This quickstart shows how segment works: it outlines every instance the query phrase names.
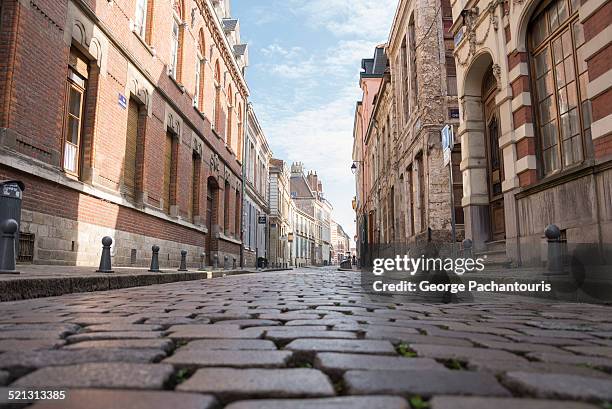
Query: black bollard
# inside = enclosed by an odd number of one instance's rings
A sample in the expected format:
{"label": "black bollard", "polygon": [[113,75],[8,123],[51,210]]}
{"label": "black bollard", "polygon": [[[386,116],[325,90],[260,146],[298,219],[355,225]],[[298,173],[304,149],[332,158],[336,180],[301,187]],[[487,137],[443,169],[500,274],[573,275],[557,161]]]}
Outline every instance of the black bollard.
{"label": "black bollard", "polygon": [[224,257],[224,269],[228,270],[228,262],[229,258],[226,254]]}
{"label": "black bollard", "polygon": [[111,246],[113,241],[111,237],[105,236],[102,240],[103,249],[102,252],[99,268],[96,272],[110,273],[114,272],[111,265]]}
{"label": "black bollard", "polygon": [[561,234],[559,227],[553,224],[549,224],[546,228],[544,233],[548,244],[547,266],[549,273],[561,273],[563,269],[562,251]]}
{"label": "black bollard", "polygon": [[216,269],[218,268],[219,262],[218,258],[218,254],[214,254],[213,257],[213,268]]}
{"label": "black bollard", "polygon": [[206,253],[204,252],[202,252],[200,258],[200,266],[199,271],[205,271],[206,269],[205,261],[206,259]]}
{"label": "black bollard", "polygon": [[20,274],[16,269],[16,260],[15,245],[16,233],[18,229],[18,224],[16,220],[12,219],[6,219],[0,227],[0,274]]}
{"label": "black bollard", "polygon": [[236,269],[236,257],[233,257],[233,267],[231,268]]}
{"label": "black bollard", "polygon": [[159,265],[159,255],[160,247],[157,245],[153,245],[152,248],[152,254],[151,263],[149,271],[152,272],[160,272]]}
{"label": "black bollard", "polygon": [[186,259],[187,251],[185,250],[181,250],[181,258],[180,265],[178,271],[188,271],[186,264]]}

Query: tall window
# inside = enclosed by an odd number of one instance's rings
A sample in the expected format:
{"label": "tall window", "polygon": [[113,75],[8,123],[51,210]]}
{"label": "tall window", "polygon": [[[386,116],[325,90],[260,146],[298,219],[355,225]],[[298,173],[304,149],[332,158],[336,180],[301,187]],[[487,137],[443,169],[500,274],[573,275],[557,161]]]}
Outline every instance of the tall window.
{"label": "tall window", "polygon": [[236,203],[235,204],[235,237],[239,239],[241,232],[241,196],[239,191],[237,188],[235,196]]}
{"label": "tall window", "polygon": [[404,123],[407,123],[410,111],[410,88],[409,84],[410,78],[408,74],[408,52],[405,38],[402,43],[400,54],[400,58],[401,86],[401,98],[403,110],[403,115]]}
{"label": "tall window", "polygon": [[79,171],[79,162],[81,155],[83,121],[85,96],[89,74],[89,66],[87,61],[84,56],[72,47],[70,51],[69,67],[67,80],[65,112],[63,162],[63,167],[66,172],[71,174],[78,175]]}
{"label": "tall window", "polygon": [[176,80],[180,82],[181,78],[182,51],[183,29],[183,14],[182,5],[180,0],[174,0],[173,13],[171,47],[171,58],[170,75]]}
{"label": "tall window", "polygon": [[123,168],[122,189],[122,193],[132,200],[136,198],[136,174],[138,142],[138,136],[139,128],[141,128],[140,105],[131,97],[128,104],[128,116],[126,133],[125,150]]}
{"label": "tall window", "polygon": [[414,16],[413,16],[408,27],[409,50],[410,54],[410,92],[411,106],[417,107],[418,88],[417,73],[418,72],[417,59],[416,40],[415,29]]}
{"label": "tall window", "polygon": [[163,177],[164,177],[162,201],[164,210],[168,213],[170,213],[170,206],[176,203],[177,168],[178,162],[178,142],[176,136],[168,130],[166,136],[164,154],[164,172]]}
{"label": "tall window", "polygon": [[191,214],[191,220],[194,221],[196,216],[200,216],[200,187],[201,181],[200,177],[201,173],[201,156],[195,151],[193,151],[192,156],[192,186],[190,198],[191,198],[191,204],[190,208]]}
{"label": "tall window", "polygon": [[532,78],[537,118],[537,126],[544,176],[582,162],[584,158],[584,141],[590,139],[591,110],[586,91],[587,75],[587,68],[580,51],[584,43],[583,29],[578,19],[578,0],[556,0],[534,13],[529,32],[529,43],[532,68]]}
{"label": "tall window", "polygon": [[446,75],[447,77],[447,95],[452,96],[457,96],[457,85],[456,68],[454,56],[451,54],[445,56]]}
{"label": "tall window", "polygon": [[230,228],[230,208],[231,194],[231,190],[229,182],[225,182],[224,197],[224,231],[227,236],[231,233]]}
{"label": "tall window", "polygon": [[199,34],[198,49],[198,53],[196,57],[196,88],[194,96],[194,104],[200,112],[204,112],[204,100],[203,96],[204,92],[204,83],[205,61],[205,40],[204,33],[202,29],[200,29]]}
{"label": "tall window", "polygon": [[225,131],[226,137],[226,143],[231,149],[232,139],[232,124],[233,106],[232,99],[233,101],[232,94],[232,88],[230,84],[227,91],[227,114],[226,133]]}
{"label": "tall window", "polygon": [[218,59],[215,64],[214,80],[215,92],[215,97],[213,103],[213,112],[212,119],[213,117],[212,123],[213,129],[219,130],[219,124],[221,115],[220,114],[220,95],[221,77],[219,64]]}
{"label": "tall window", "polygon": [[239,160],[242,160],[243,142],[243,117],[242,106],[240,102],[238,105],[238,131],[237,152],[237,156]]}
{"label": "tall window", "polygon": [[134,30],[140,37],[145,38],[146,34],[147,12],[148,0],[137,0],[136,5],[136,9],[134,25]]}

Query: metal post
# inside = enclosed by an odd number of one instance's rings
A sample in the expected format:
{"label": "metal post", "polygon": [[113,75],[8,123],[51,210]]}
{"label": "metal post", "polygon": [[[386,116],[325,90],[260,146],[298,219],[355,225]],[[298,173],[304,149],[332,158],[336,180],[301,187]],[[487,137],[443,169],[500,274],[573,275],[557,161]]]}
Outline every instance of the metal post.
{"label": "metal post", "polygon": [[206,253],[204,252],[202,252],[200,258],[200,266],[199,271],[204,271],[206,270],[205,265]]}
{"label": "metal post", "polygon": [[6,219],[0,227],[0,274],[20,274],[16,269],[16,233],[19,227],[17,221],[13,219]]}
{"label": "metal post", "polygon": [[103,249],[102,251],[100,263],[99,268],[96,272],[110,273],[114,272],[111,265],[111,246],[113,241],[111,237],[105,236],[102,240]]}
{"label": "metal post", "polygon": [[226,254],[224,257],[224,269],[228,270],[228,262],[229,258]]}
{"label": "metal post", "polygon": [[219,262],[218,258],[218,254],[214,254],[213,257],[213,269],[217,269],[218,267]]}
{"label": "metal post", "polygon": [[450,195],[451,217],[451,256],[455,257],[456,233],[455,208],[454,201],[453,171],[452,156],[452,150],[451,153],[451,160],[448,166],[449,168],[449,179]]}
{"label": "metal post", "polygon": [[547,239],[548,244],[548,248],[547,263],[548,271],[552,273],[560,273],[563,271],[562,252],[561,239],[560,241],[561,233],[559,227],[553,224],[549,224],[546,228],[544,233]]}
{"label": "metal post", "polygon": [[187,251],[185,250],[181,250],[181,256],[180,265],[178,271],[188,271],[186,264],[186,259]]}
{"label": "metal post", "polygon": [[159,255],[160,247],[157,245],[153,245],[152,248],[152,254],[151,263],[149,271],[152,272],[160,272],[159,265]]}

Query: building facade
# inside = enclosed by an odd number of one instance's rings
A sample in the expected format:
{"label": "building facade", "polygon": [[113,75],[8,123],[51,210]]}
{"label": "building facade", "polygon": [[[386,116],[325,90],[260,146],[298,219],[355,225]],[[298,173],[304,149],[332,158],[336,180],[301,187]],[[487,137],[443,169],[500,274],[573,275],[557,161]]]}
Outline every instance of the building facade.
{"label": "building facade", "polygon": [[[445,124],[458,125],[455,67],[452,36],[449,30],[452,22],[451,7],[448,0],[400,0],[387,44],[376,48],[374,58],[363,60],[360,81],[363,92],[362,101],[357,105],[355,122],[354,159],[358,174],[356,204],[360,251],[375,252],[377,257],[403,252],[430,242],[442,244],[451,241],[451,213],[455,213],[460,232],[457,239],[462,240],[461,232],[463,220],[460,206],[451,208],[451,192],[460,199],[462,190],[460,179],[455,180],[451,188],[448,168],[444,166],[440,132]],[[458,168],[461,148],[457,145],[452,164]],[[374,255],[370,254],[359,258],[368,263]]]}
{"label": "building facade", "polygon": [[569,244],[592,243],[601,245],[612,243],[612,92],[612,49],[610,45],[612,28],[612,2],[601,0],[566,1],[562,0],[541,1],[531,0],[483,1],[453,2],[453,32],[455,36],[457,69],[461,122],[458,132],[462,150],[461,170],[464,183],[462,203],[465,214],[466,236],[472,240],[476,249],[485,251],[494,248],[504,253],[515,264],[540,264],[543,258],[543,231],[548,224],[556,224],[561,230],[561,238]]}
{"label": "building facade", "polygon": [[244,158],[243,162],[244,172],[244,186],[243,223],[243,253],[244,265],[248,267],[256,267],[258,258],[268,259],[267,244],[268,238],[270,209],[269,202],[269,165],[272,154],[265,136],[257,119],[252,104],[247,105],[247,121],[244,148]]}
{"label": "building facade", "polygon": [[268,251],[269,257],[268,262],[270,267],[288,267],[291,263],[291,249],[290,234],[293,230],[293,218],[291,217],[292,203],[290,191],[290,179],[291,173],[289,168],[283,160],[272,158],[270,161],[269,172],[270,176],[269,189],[270,216],[269,219],[269,246]]}
{"label": "building facade", "polygon": [[36,263],[94,265],[99,259],[103,235],[114,238],[112,252],[115,265],[148,265],[153,244],[159,244],[161,265],[178,265],[181,249],[188,249],[188,262],[194,266],[204,252],[208,261],[240,258],[243,123],[249,90],[243,76],[248,58],[245,45],[240,43],[238,22],[230,17],[229,0],[127,0],[119,3],[102,0],[57,0],[49,1],[2,1],[0,33],[0,154],[0,179],[21,179],[25,184],[21,232],[34,242],[34,253],[22,256]]}
{"label": "building facade", "polygon": [[344,230],[341,225],[333,220],[331,222],[331,237],[332,253],[331,264],[339,264],[347,255],[350,251],[350,239],[348,235]]}

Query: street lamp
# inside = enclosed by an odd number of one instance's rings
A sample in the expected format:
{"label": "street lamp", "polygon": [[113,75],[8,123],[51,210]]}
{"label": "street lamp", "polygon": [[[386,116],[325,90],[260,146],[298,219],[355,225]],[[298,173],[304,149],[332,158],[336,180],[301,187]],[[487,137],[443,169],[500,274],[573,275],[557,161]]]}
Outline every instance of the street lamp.
{"label": "street lamp", "polygon": [[353,161],[351,168],[352,173],[355,174],[357,170],[357,163],[363,163],[363,161]]}

